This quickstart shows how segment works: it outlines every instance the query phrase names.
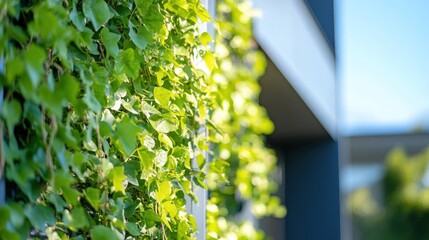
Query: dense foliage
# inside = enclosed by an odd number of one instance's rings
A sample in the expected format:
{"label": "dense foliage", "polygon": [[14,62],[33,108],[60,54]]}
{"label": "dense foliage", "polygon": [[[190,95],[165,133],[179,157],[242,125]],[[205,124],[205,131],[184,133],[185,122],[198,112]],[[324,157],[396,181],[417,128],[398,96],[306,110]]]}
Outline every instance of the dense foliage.
{"label": "dense foliage", "polygon": [[213,147],[214,154],[210,168],[208,182],[208,187],[211,192],[208,207],[208,239],[224,238],[229,239],[264,239],[263,233],[255,230],[250,219],[244,219],[240,216],[245,208],[250,208],[254,216],[259,217],[273,215],[279,217],[283,217],[287,211],[280,205],[280,198],[271,196],[272,192],[276,190],[276,185],[272,178],[272,173],[275,169],[277,160],[273,152],[265,147],[262,134],[270,134],[273,130],[273,123],[267,118],[265,110],[257,103],[260,91],[258,79],[264,72],[266,64],[263,54],[258,50],[252,34],[252,17],[255,12],[249,1],[219,0],[217,10],[217,19],[220,30],[216,36],[215,54],[217,57],[218,67],[211,76],[213,91],[215,95],[215,104],[212,116],[213,121],[223,134],[218,134],[214,137],[219,141]]}
{"label": "dense foliage", "polygon": [[390,152],[385,165],[386,169],[382,184],[382,191],[381,198],[377,199],[373,193],[368,189],[361,189],[355,192],[349,200],[349,204],[356,222],[356,226],[359,234],[357,239],[392,239],[396,240],[415,239],[429,239],[429,229],[426,227],[429,222],[429,149],[424,150],[420,153],[409,157],[403,149],[397,148]]}
{"label": "dense foliage", "polygon": [[[263,71],[262,55],[252,50],[250,20],[238,6],[246,6],[244,1],[235,6],[233,1],[219,2],[220,32],[216,38],[216,55],[207,48],[212,39],[208,33],[200,31],[201,22],[212,21],[207,11],[198,0],[154,0],[134,1],[76,0],[20,1],[0,1],[0,62],[3,66],[0,75],[0,88],[4,94],[1,107],[0,136],[0,172],[8,181],[7,204],[0,207],[0,238],[9,239],[45,238],[54,239],[123,239],[128,238],[151,239],[191,239],[196,230],[195,219],[185,209],[186,195],[196,201],[192,186],[196,184],[205,187],[206,183],[213,192],[208,207],[209,234],[220,238],[232,233],[235,226],[227,216],[234,214],[239,192],[243,199],[251,199],[256,214],[261,216],[276,212],[278,200],[269,196],[274,186],[268,177],[275,164],[274,155],[264,148],[262,139],[258,134],[269,132],[273,125],[266,118],[264,110],[255,103],[259,91],[256,79]],[[206,152],[210,152],[213,159],[208,168]],[[233,71],[232,64],[240,66]],[[244,23],[231,24],[230,20]],[[226,231],[222,224],[228,222]],[[219,205],[218,212],[212,209]]]}

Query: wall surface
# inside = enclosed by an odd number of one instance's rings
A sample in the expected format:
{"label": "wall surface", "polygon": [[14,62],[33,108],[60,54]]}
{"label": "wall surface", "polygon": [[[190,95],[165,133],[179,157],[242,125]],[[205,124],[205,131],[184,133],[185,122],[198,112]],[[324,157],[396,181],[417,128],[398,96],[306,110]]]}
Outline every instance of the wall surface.
{"label": "wall surface", "polygon": [[285,165],[285,200],[288,211],[285,221],[285,231],[287,240],[312,240],[317,239],[336,240],[340,240],[340,205],[339,186],[338,163],[338,144],[334,141],[328,139],[311,143],[299,144],[283,148]]}

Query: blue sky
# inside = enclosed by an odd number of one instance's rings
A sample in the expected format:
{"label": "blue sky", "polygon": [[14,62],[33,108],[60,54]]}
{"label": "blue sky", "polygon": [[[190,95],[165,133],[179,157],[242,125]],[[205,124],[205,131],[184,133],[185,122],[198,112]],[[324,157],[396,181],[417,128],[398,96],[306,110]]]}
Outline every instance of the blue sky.
{"label": "blue sky", "polygon": [[342,121],[341,128],[346,135],[389,133],[397,133],[409,131],[418,124],[424,122],[429,126],[429,1],[425,0],[406,1],[402,0],[359,0],[336,0],[336,10],[337,58],[339,66],[340,96],[341,109],[340,114]]}

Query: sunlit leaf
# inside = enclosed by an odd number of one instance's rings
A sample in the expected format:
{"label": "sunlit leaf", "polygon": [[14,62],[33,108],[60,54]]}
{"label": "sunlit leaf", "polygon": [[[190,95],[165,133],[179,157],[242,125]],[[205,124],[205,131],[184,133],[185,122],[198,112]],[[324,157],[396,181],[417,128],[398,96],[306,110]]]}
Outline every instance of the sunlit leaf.
{"label": "sunlit leaf", "polygon": [[85,15],[91,22],[95,30],[98,31],[101,26],[106,23],[109,19],[113,17],[113,14],[110,12],[109,7],[105,1],[103,0],[85,0],[83,3],[83,11]]}
{"label": "sunlit leaf", "polygon": [[119,240],[118,236],[117,236],[113,230],[105,226],[99,225],[97,225],[93,227],[90,232],[91,238],[91,239],[96,240],[107,240],[105,239],[114,240]]}

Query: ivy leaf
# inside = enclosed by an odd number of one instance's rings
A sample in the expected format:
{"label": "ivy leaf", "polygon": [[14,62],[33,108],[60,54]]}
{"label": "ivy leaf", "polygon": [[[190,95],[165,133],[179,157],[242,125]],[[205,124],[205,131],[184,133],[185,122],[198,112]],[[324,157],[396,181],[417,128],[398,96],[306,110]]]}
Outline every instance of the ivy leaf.
{"label": "ivy leaf", "polygon": [[133,236],[140,236],[141,234],[139,228],[137,224],[133,222],[127,222],[126,224],[126,228],[129,233]]}
{"label": "ivy leaf", "polygon": [[129,155],[133,152],[136,147],[136,138],[139,132],[141,132],[141,128],[134,124],[130,119],[126,117],[119,123],[117,123],[115,134],[116,137],[118,138],[119,142],[127,155]]}
{"label": "ivy leaf", "polygon": [[140,160],[140,165],[142,173],[141,175],[141,179],[145,179],[146,178],[145,174],[152,170],[153,166],[153,160],[155,157],[156,156],[154,152],[143,149],[144,150],[139,150],[138,153]]}
{"label": "ivy leaf", "polygon": [[125,193],[125,188],[123,184],[123,181],[127,178],[125,174],[124,173],[124,166],[117,166],[112,170],[113,176],[113,183],[115,191],[121,191],[124,195]]}
{"label": "ivy leaf", "polygon": [[143,217],[146,219],[151,221],[160,222],[161,220],[160,216],[153,211],[152,209],[148,209],[143,212]]}
{"label": "ivy leaf", "polygon": [[200,35],[200,40],[203,45],[206,46],[211,42],[213,41],[209,33],[207,32],[205,32]]}
{"label": "ivy leaf", "polygon": [[113,33],[108,30],[107,28],[103,28],[101,31],[100,36],[101,34],[101,40],[103,44],[106,48],[107,54],[115,57],[118,56],[119,52],[119,50],[118,43],[121,38],[122,37],[118,34]]}
{"label": "ivy leaf", "polygon": [[70,75],[70,74],[67,73],[62,76],[61,75],[60,81],[57,87],[55,87],[61,91],[61,95],[65,97],[68,101],[74,104],[76,103],[76,97],[79,91],[79,84],[75,78]]}
{"label": "ivy leaf", "polygon": [[199,168],[199,169],[203,169],[204,166],[206,162],[206,160],[203,154],[198,154],[196,158],[197,164]]}
{"label": "ivy leaf", "polygon": [[170,197],[172,187],[171,189],[171,187],[170,182],[166,181],[163,181],[159,186],[157,191],[156,192],[156,200],[160,203],[165,199],[169,197]]}
{"label": "ivy leaf", "polygon": [[140,68],[140,62],[136,59],[134,50],[130,48],[127,49],[127,50],[120,52],[118,58],[117,56],[115,66],[115,70],[118,74],[122,73],[126,74],[134,79],[138,77]]}
{"label": "ivy leaf", "polygon": [[138,47],[142,49],[145,49],[148,43],[148,42],[144,33],[143,35],[142,29],[144,29],[144,27],[140,28],[139,32],[137,34],[134,30],[131,21],[129,23],[129,36],[134,44]]}
{"label": "ivy leaf", "polygon": [[216,65],[216,61],[213,55],[210,51],[208,51],[204,54],[203,59],[207,67],[210,71],[210,73],[214,69]]}
{"label": "ivy leaf", "polygon": [[79,191],[70,187],[67,187],[62,189],[63,191],[63,195],[66,201],[72,205],[74,206],[79,205],[79,200],[78,200],[80,196],[81,195]]}
{"label": "ivy leaf", "polygon": [[136,186],[139,186],[139,182],[136,177],[136,171],[138,171],[140,166],[140,163],[137,161],[127,161],[124,165],[124,173],[127,177],[127,182]]}
{"label": "ivy leaf", "polygon": [[153,115],[160,114],[160,112],[154,107],[148,103],[144,101],[141,104],[142,108],[142,112],[146,115],[147,118],[149,118]]}
{"label": "ivy leaf", "polygon": [[100,27],[106,23],[109,19],[113,17],[113,13],[111,12],[110,11],[109,7],[105,1],[103,0],[85,0],[83,3],[83,11],[86,17],[91,21],[95,31],[98,31]]}
{"label": "ivy leaf", "polygon": [[161,219],[165,225],[169,228],[170,232],[172,230],[171,227],[169,220],[168,221],[167,216],[165,212],[163,211],[161,214]]}
{"label": "ivy leaf", "polygon": [[197,15],[201,20],[202,22],[206,22],[211,20],[211,17],[208,11],[207,12],[207,8],[206,10],[203,5],[199,4],[198,5],[195,9],[195,11]]}
{"label": "ivy leaf", "polygon": [[174,218],[177,214],[177,209],[176,205],[173,204],[172,201],[168,201],[164,203],[163,204],[163,208],[164,208],[166,212],[167,210],[168,215],[170,215],[170,217]]}
{"label": "ivy leaf", "polygon": [[132,107],[131,103],[128,102],[124,100],[123,101],[122,99],[121,104],[125,109],[134,114],[140,114]]}
{"label": "ivy leaf", "polygon": [[13,99],[6,101],[3,104],[2,112],[1,113],[6,122],[9,131],[13,132],[13,130],[14,126],[18,123],[21,118],[22,113],[22,109],[21,105],[17,100]]}
{"label": "ivy leaf", "polygon": [[163,133],[159,133],[158,138],[158,140],[166,145],[167,147],[172,148],[173,148],[173,144],[172,140],[168,137],[169,136]]}
{"label": "ivy leaf", "polygon": [[13,82],[17,76],[20,76],[24,71],[24,67],[23,62],[22,60],[18,58],[13,58],[15,59],[12,59],[6,63],[5,71],[6,71],[5,73],[7,81],[9,84],[13,83]]}
{"label": "ivy leaf", "polygon": [[41,102],[53,113],[58,117],[61,117],[63,109],[62,101],[58,99],[58,96],[51,90],[47,84],[42,84],[39,88],[37,92],[40,97]]}
{"label": "ivy leaf", "polygon": [[29,205],[27,205],[24,211],[25,216],[29,219],[31,223],[36,229],[40,230],[44,230],[47,224],[48,225],[54,225],[56,221],[54,214],[54,211],[49,207],[38,205],[33,206]]}
{"label": "ivy leaf", "polygon": [[170,99],[173,95],[171,91],[166,89],[162,87],[155,87],[154,90],[154,97],[156,102],[165,108],[169,109],[168,108],[168,104],[170,100]]}
{"label": "ivy leaf", "polygon": [[85,20],[83,15],[81,12],[77,12],[76,5],[77,4],[73,4],[73,8],[69,15],[70,19],[72,22],[76,27],[79,31],[83,31],[85,28]]}
{"label": "ivy leaf", "polygon": [[166,115],[159,116],[161,115],[153,115],[149,120],[151,124],[154,128],[157,131],[161,133],[168,133],[174,131],[175,131],[178,129],[178,125],[177,120],[171,117],[167,117]]}
{"label": "ivy leaf", "polygon": [[100,190],[95,188],[89,187],[84,192],[85,197],[86,199],[91,205],[95,210],[98,210],[98,206],[100,202]]}
{"label": "ivy leaf", "polygon": [[94,32],[90,29],[85,27],[85,28],[83,32],[81,32],[82,39],[83,41],[83,45],[87,47],[90,53],[94,55],[99,55],[97,44],[95,43],[94,42],[92,36],[93,38]]}
{"label": "ivy leaf", "polygon": [[150,7],[146,14],[142,17],[144,17],[144,23],[154,32],[159,32],[161,29],[163,25],[163,22],[164,18],[159,9],[158,5],[154,4],[150,6]]}
{"label": "ivy leaf", "polygon": [[119,240],[118,236],[117,236],[113,230],[105,226],[99,225],[97,225],[92,228],[90,232],[91,238],[93,240],[107,240],[105,239],[114,240]]}
{"label": "ivy leaf", "polygon": [[134,0],[135,5],[136,3],[137,10],[142,17],[146,16],[147,13],[150,7],[153,4],[153,0]]}
{"label": "ivy leaf", "polygon": [[155,151],[155,155],[154,162],[157,167],[162,167],[166,164],[168,157],[167,158],[167,153],[166,151],[161,149],[162,150],[159,150]]}
{"label": "ivy leaf", "polygon": [[85,228],[89,226],[89,223],[84,210],[82,206],[78,206],[71,211],[71,213],[67,210],[64,211],[63,217],[63,221],[65,225],[69,227],[72,231],[76,231],[79,229]]}
{"label": "ivy leaf", "polygon": [[145,134],[143,138],[142,140],[141,138],[142,145],[146,147],[148,149],[152,149],[154,148],[156,143],[155,144],[155,140],[151,137],[149,135]]}
{"label": "ivy leaf", "polygon": [[44,62],[46,58],[46,54],[44,50],[40,47],[36,45],[32,44],[31,44],[25,53],[24,51],[25,68],[30,79],[33,87],[36,87],[39,83],[41,78],[44,73],[43,62]]}

